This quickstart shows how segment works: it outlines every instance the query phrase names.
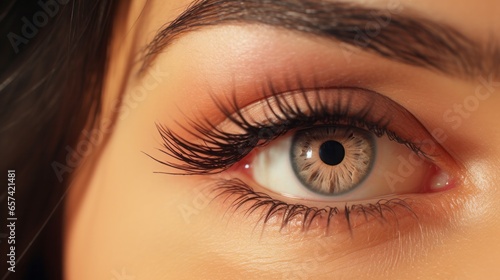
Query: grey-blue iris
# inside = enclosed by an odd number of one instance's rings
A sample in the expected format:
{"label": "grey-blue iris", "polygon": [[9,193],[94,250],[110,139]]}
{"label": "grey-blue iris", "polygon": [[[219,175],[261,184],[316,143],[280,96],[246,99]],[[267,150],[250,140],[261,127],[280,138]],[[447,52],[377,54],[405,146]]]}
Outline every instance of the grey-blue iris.
{"label": "grey-blue iris", "polygon": [[318,126],[297,131],[292,140],[291,152],[290,153],[292,165],[296,175],[304,186],[315,192],[327,195],[337,195],[348,192],[357,187],[369,174],[375,158],[375,140],[373,134],[363,129],[347,126],[326,126]]}

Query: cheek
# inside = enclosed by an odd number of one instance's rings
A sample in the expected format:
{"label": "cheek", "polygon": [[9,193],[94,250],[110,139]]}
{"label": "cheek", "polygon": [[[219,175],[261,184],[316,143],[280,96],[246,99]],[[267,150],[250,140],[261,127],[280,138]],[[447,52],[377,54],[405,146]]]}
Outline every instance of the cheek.
{"label": "cheek", "polygon": [[[250,218],[243,221],[212,201],[213,196],[201,179],[165,175],[152,173],[156,166],[134,149],[126,149],[112,141],[96,166],[96,170],[79,201],[78,211],[70,213],[66,237],[66,263],[67,279],[111,279],[117,275],[125,275],[139,279],[222,279],[226,278],[255,279],[295,279],[287,276],[318,275],[334,270],[352,273],[350,269],[342,268],[344,264],[355,263],[356,259],[365,259],[369,253],[353,243],[333,237],[329,239],[303,239],[284,235],[276,231],[264,234],[255,225],[258,221]],[[117,130],[116,139],[123,139],[121,134]],[[133,140],[123,146],[134,146]],[[346,244],[340,247],[331,244]]]}
{"label": "cheek", "polygon": [[112,279],[118,275],[125,275],[139,279],[216,279],[233,278],[248,279],[249,274],[258,279],[276,276],[262,258],[284,259],[284,253],[279,250],[269,250],[273,242],[258,246],[258,234],[246,239],[247,234],[252,231],[251,223],[240,229],[227,226],[227,220],[221,221],[224,213],[209,203],[213,198],[204,186],[203,181],[195,177],[172,176],[153,173],[159,169],[156,163],[139,151],[147,147],[154,147],[157,142],[142,135],[136,136],[129,134],[125,127],[133,127],[136,122],[132,117],[120,123],[99,160],[93,164],[95,172],[89,175],[82,173],[76,178],[71,201],[75,202],[67,218],[65,249],[66,279]]}
{"label": "cheek", "polygon": [[78,197],[79,204],[77,210],[69,213],[66,240],[67,270],[70,275],[69,279],[109,279],[113,277],[113,272],[121,273],[122,268],[138,279],[153,279],[162,278],[152,274],[168,275],[165,270],[172,269],[174,265],[185,266],[183,255],[190,247],[186,239],[181,238],[183,231],[178,229],[186,228],[187,223],[179,213],[178,207],[184,202],[189,204],[192,196],[184,190],[188,190],[187,185],[177,178],[173,179],[153,173],[155,169],[150,160],[140,152],[143,144],[133,137],[127,137],[118,128],[101,156],[87,185],[75,185],[74,188],[86,188]]}

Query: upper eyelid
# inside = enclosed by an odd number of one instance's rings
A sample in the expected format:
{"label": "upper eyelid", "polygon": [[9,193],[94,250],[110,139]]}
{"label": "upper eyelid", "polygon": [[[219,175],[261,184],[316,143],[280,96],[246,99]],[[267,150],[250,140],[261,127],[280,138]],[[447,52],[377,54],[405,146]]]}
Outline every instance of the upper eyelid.
{"label": "upper eyelid", "polygon": [[[298,110],[298,114],[308,115],[300,110],[320,110],[327,111],[342,103],[346,110],[351,111],[346,113],[352,113],[356,106],[362,118],[371,118],[372,122],[378,122],[389,126],[388,131],[393,132],[389,137],[401,142],[411,143],[427,139],[433,144],[435,156],[446,154],[442,148],[433,140],[431,135],[425,128],[413,115],[400,105],[383,95],[369,90],[358,88],[336,88],[309,90],[297,90],[283,93],[273,92],[270,86],[271,93],[262,93],[262,99],[243,108],[237,103],[236,94],[234,94],[228,105],[215,98],[216,105],[228,119],[224,122],[217,124],[207,120],[201,123],[190,120],[192,130],[188,131],[192,138],[182,138],[179,132],[159,125],[159,131],[165,141],[163,153],[167,154],[181,163],[160,162],[183,172],[194,171],[190,174],[216,173],[225,170],[225,161],[212,155],[224,156],[224,159],[237,161],[253,149],[264,138],[249,134],[248,129],[256,130],[265,123],[266,114],[262,114],[263,122],[255,121],[254,117],[247,114],[253,106],[258,109],[267,108],[274,99],[278,105],[287,97],[302,98],[308,100],[312,97],[316,97],[316,101],[304,102],[297,108],[297,99],[287,103],[290,107],[284,106],[289,109]],[[289,131],[290,123],[281,129],[277,128],[276,134],[267,139],[271,140]],[[383,118],[389,115],[382,112],[384,108],[399,119],[395,123]],[[186,162],[192,162],[198,160],[199,166],[193,169]],[[248,145],[239,151],[237,147],[230,146],[238,143]],[[417,145],[409,147],[419,154]],[[392,124],[397,132],[390,129]],[[371,105],[377,109],[367,109]],[[170,174],[178,174],[178,172],[166,172]],[[228,143],[224,141],[237,141],[232,143]],[[401,134],[401,139],[396,137]],[[442,160],[448,162],[448,158]],[[254,120],[249,122],[249,118]]]}
{"label": "upper eyelid", "polygon": [[[384,114],[389,111],[408,122],[409,122],[426,132],[425,127],[406,109],[389,98],[376,92],[362,88],[346,87],[332,87],[334,88],[310,89],[304,89],[292,91],[281,94],[280,93],[264,94],[264,98],[258,101],[239,109],[235,101],[231,103],[233,113],[230,118],[213,127],[223,127],[242,119],[252,119],[254,124],[263,125],[272,125],[278,123],[282,116],[290,112],[282,112],[291,110],[293,114],[308,115],[311,111],[324,113],[325,115],[332,111],[339,115],[348,114],[361,113],[360,117],[378,121],[391,122],[392,115]],[[410,137],[409,133],[401,137],[406,140],[411,141],[432,137],[428,132],[423,135]],[[255,114],[261,114],[261,121],[255,119]],[[371,103],[371,107],[365,106]],[[232,110],[226,110],[226,114]],[[372,108],[377,106],[377,110]],[[218,107],[224,106],[219,104]]]}

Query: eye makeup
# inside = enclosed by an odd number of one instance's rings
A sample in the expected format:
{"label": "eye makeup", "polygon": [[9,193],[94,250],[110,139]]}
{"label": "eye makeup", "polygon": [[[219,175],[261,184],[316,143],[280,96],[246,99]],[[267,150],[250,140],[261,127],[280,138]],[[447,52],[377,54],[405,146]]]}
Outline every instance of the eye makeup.
{"label": "eye makeup", "polygon": [[427,158],[440,158],[442,164],[448,164],[450,159],[442,148],[433,140],[432,136],[413,115],[390,99],[373,91],[359,88],[341,88],[299,89],[284,93],[275,92],[272,85],[258,93],[262,100],[240,109],[235,93],[232,100],[223,101],[213,98],[215,104],[227,119],[221,123],[213,124],[207,118],[189,122],[190,127],[184,127],[190,137],[181,137],[179,133],[158,123],[157,127],[163,141],[163,152],[179,162],[158,160],[167,166],[172,167],[174,171],[164,173],[175,174],[209,174],[218,173],[228,169],[249,154],[254,148],[263,146],[292,130],[317,125],[345,125],[364,129],[379,137],[384,136],[407,147],[420,157]]}
{"label": "eye makeup", "polygon": [[[222,198],[227,207],[235,211],[242,210],[244,215],[260,213],[258,221],[264,224],[278,223],[281,231],[290,224],[299,225],[302,230],[314,228],[330,231],[333,224],[350,230],[366,222],[377,220],[387,220],[387,213],[396,221],[402,217],[409,217],[414,221],[417,217],[414,200],[395,196],[374,197],[360,201],[348,199],[339,204],[339,201],[325,202],[318,206],[317,201],[300,198],[283,198],[280,194],[267,190],[267,186],[258,186],[248,173],[248,159],[258,149],[264,148],[287,133],[305,128],[324,127],[350,127],[364,130],[379,138],[384,137],[395,143],[405,146],[419,161],[430,161],[435,171],[426,182],[449,185],[450,177],[448,170],[452,170],[453,161],[419,121],[409,112],[387,97],[371,90],[359,88],[297,88],[284,92],[277,92],[270,81],[258,93],[262,98],[258,101],[241,108],[235,92],[229,99],[221,100],[213,97],[214,104],[226,118],[222,123],[212,123],[209,119],[189,120],[189,126],[183,127],[189,137],[181,137],[181,134],[158,123],[157,127],[163,141],[162,153],[168,156],[169,160],[156,157],[151,158],[168,167],[168,171],[161,171],[157,173],[185,175],[202,175],[217,178],[212,188],[216,198]],[[421,193],[432,187],[422,188]]]}

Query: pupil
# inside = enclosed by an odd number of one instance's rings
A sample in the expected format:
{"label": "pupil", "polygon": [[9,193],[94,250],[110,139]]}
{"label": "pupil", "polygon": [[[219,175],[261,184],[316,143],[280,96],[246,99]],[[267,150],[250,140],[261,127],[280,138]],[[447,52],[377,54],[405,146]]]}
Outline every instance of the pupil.
{"label": "pupil", "polygon": [[336,141],[330,140],[325,142],[320,146],[319,151],[319,156],[320,158],[325,164],[333,166],[333,165],[337,165],[342,162],[345,156],[345,150],[342,144]]}

